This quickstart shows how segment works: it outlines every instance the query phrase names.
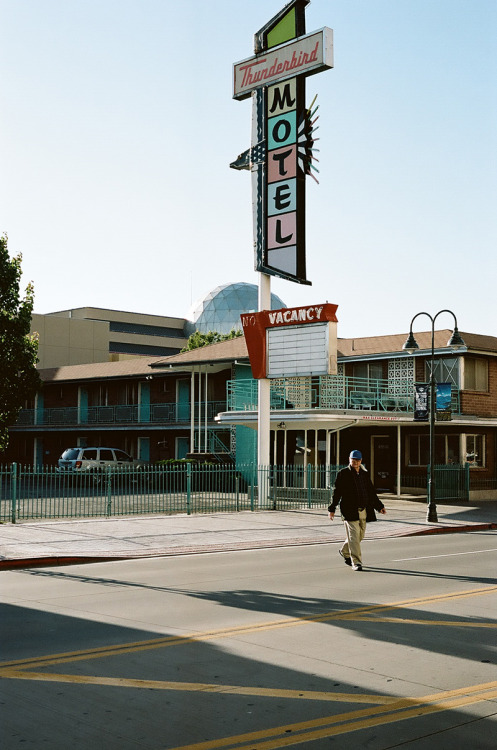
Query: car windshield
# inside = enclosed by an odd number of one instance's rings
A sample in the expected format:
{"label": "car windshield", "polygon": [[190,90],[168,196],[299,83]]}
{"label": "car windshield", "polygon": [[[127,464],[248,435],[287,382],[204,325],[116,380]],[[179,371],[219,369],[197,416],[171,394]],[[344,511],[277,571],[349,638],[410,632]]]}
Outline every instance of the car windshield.
{"label": "car windshield", "polygon": [[74,460],[78,458],[79,452],[80,449],[76,448],[72,448],[74,449],[68,449],[64,451],[61,457],[61,459],[66,460]]}

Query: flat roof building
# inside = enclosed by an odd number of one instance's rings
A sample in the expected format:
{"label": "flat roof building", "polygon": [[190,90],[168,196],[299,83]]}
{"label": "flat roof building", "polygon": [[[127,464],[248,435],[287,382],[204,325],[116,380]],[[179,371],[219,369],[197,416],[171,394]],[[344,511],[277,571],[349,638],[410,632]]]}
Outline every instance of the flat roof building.
{"label": "flat roof building", "polygon": [[31,332],[39,334],[39,345],[38,356],[40,369],[70,365],[93,363],[107,361],[116,361],[133,357],[162,357],[178,353],[187,344],[186,318],[153,315],[92,307],[81,307],[72,309],[53,312],[44,315],[36,314],[32,316]]}

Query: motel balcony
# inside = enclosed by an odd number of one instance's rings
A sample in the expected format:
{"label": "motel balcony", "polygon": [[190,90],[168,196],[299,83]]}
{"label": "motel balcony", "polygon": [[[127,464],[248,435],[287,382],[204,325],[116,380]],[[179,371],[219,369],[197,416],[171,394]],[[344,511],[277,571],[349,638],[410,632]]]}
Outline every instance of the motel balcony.
{"label": "motel balcony", "polygon": [[[109,405],[101,406],[24,409],[20,413],[17,423],[13,429],[18,431],[28,428],[62,428],[72,426],[76,427],[85,426],[108,426],[123,427],[135,425],[148,425],[152,426],[169,425],[190,425],[192,415],[190,403],[163,403],[161,404],[124,405]],[[222,401],[211,401],[207,402],[195,403],[193,417],[196,423],[206,419],[211,423],[217,413],[226,409],[226,403]]]}
{"label": "motel balcony", "polygon": [[[387,379],[373,379],[350,377],[339,375],[324,375],[320,376],[281,378],[271,380],[271,397],[270,402],[272,410],[311,409],[322,409],[334,411],[358,411],[383,413],[387,412],[408,413],[413,411],[413,382],[407,380],[394,382]],[[258,388],[256,379],[245,379],[227,381],[227,402],[229,411],[256,411],[258,404]],[[459,391],[452,390],[452,414],[460,414],[460,404]]]}

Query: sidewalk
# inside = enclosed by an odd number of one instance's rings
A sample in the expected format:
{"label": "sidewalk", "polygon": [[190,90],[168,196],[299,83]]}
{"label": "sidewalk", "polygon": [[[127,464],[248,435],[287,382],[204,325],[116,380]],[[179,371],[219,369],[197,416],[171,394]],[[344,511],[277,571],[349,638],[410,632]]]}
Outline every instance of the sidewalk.
{"label": "sidewalk", "polygon": [[[338,516],[331,522],[325,509],[310,509],[289,511],[265,511],[211,514],[207,515],[145,516],[99,519],[44,521],[0,525],[0,569],[78,563],[84,562],[264,548],[299,545],[343,542],[343,525]],[[491,501],[454,505],[438,504],[438,523],[428,523],[426,519],[427,503],[382,495],[388,515],[378,515],[378,522],[368,526],[367,539],[375,539],[422,534],[445,533],[475,530],[497,529],[497,502]]]}

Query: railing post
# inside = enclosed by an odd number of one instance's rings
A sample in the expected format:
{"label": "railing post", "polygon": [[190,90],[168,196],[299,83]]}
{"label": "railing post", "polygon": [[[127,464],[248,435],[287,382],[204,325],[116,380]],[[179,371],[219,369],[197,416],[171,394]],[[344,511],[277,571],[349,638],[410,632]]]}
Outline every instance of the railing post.
{"label": "railing post", "polygon": [[192,475],[192,468],[190,463],[187,463],[186,467],[187,473],[187,496],[186,500],[187,506],[187,515],[191,515],[191,497]]}
{"label": "railing post", "polygon": [[267,471],[268,481],[272,478],[272,490],[273,498],[272,509],[275,510],[277,509],[278,492],[278,480],[277,467],[268,467]]}
{"label": "railing post", "polygon": [[107,516],[110,516],[112,513],[112,469],[109,465],[107,468],[106,481],[107,503]]}
{"label": "railing post", "polygon": [[251,493],[251,511],[254,511],[254,494],[255,490],[256,474],[256,467],[254,463],[252,465],[252,472]]}
{"label": "railing post", "polygon": [[308,506],[309,510],[312,507],[311,502],[311,486],[312,478],[311,471],[312,473],[312,468],[311,464],[307,464],[307,492]]}
{"label": "railing post", "polygon": [[13,524],[17,523],[16,522],[17,498],[17,463],[13,462],[11,469],[11,519]]}

